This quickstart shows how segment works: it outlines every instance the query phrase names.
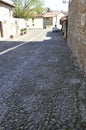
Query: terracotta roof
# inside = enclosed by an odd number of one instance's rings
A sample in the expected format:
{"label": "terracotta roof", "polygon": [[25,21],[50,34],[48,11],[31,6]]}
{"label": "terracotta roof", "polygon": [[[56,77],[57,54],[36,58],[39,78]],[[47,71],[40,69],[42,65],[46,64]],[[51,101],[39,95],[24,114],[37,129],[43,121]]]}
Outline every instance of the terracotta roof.
{"label": "terracotta roof", "polygon": [[34,17],[37,18],[43,17],[43,14],[35,14]]}
{"label": "terracotta roof", "polygon": [[0,0],[0,2],[6,5],[13,7],[16,7],[14,5],[10,3],[3,0]]}
{"label": "terracotta roof", "polygon": [[58,12],[49,12],[47,13],[46,13],[42,16],[45,17],[53,17],[57,15],[58,14],[60,13]]}

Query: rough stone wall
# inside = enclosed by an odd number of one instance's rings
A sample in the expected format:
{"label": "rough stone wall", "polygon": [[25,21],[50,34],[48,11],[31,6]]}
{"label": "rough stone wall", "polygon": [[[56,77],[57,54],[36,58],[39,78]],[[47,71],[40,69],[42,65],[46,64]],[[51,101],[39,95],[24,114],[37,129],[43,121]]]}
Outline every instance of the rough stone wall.
{"label": "rough stone wall", "polygon": [[69,4],[69,12],[68,17],[69,15],[68,22],[68,42],[72,49],[75,55],[76,55],[82,69],[83,70],[84,70],[86,74],[86,0],[72,0]]}

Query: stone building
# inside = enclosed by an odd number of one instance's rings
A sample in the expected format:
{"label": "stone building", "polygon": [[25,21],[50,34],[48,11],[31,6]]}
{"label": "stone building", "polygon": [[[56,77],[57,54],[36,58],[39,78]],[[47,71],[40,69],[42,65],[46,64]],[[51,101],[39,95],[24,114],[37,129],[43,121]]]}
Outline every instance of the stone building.
{"label": "stone building", "polygon": [[77,58],[79,62],[82,69],[83,70],[84,70],[86,74],[86,0],[70,0],[69,3],[69,7],[68,22],[68,42],[72,49],[74,53],[78,58]]}

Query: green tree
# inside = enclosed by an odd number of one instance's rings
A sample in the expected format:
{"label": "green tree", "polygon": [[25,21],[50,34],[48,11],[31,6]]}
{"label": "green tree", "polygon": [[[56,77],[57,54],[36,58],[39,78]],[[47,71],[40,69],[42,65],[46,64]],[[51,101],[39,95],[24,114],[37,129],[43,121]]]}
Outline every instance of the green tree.
{"label": "green tree", "polygon": [[14,12],[13,13],[14,17],[20,18],[24,18],[27,19],[34,16],[34,14],[42,14],[43,12],[43,1],[41,0],[12,0],[15,6]]}
{"label": "green tree", "polygon": [[12,0],[15,6],[15,9],[13,11],[13,16],[18,18],[22,17],[23,12],[22,8],[22,4],[21,0]]}

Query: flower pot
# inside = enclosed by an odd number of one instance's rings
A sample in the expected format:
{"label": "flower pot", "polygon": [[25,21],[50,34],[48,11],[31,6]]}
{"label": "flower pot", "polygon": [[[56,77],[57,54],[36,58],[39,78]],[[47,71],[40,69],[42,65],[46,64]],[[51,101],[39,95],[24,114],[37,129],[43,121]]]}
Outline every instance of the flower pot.
{"label": "flower pot", "polygon": [[13,35],[10,35],[10,38],[13,38]]}

